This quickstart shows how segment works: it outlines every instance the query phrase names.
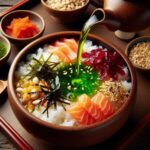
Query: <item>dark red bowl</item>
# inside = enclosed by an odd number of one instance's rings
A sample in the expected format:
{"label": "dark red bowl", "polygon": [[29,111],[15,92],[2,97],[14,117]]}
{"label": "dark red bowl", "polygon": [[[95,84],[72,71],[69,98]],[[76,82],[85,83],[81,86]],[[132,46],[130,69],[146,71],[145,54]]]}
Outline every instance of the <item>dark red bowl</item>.
{"label": "dark red bowl", "polygon": [[88,126],[72,127],[67,127],[57,126],[39,119],[28,112],[20,102],[17,97],[15,90],[15,84],[14,86],[15,78],[15,73],[17,66],[20,61],[25,60],[27,54],[34,52],[39,47],[44,44],[49,43],[61,38],[79,38],[81,32],[75,32],[69,31],[71,32],[61,32],[47,35],[31,43],[27,46],[17,55],[12,64],[9,72],[8,81],[8,89],[9,101],[14,112],[16,116],[25,129],[31,133],[35,136],[48,141],[51,144],[60,147],[64,147],[73,148],[93,145],[103,141],[107,139],[117,132],[124,124],[129,116],[135,102],[136,82],[136,78],[134,70],[130,62],[126,56],[115,46],[111,44],[105,40],[97,36],[89,34],[88,39],[99,43],[103,46],[109,49],[113,49],[119,53],[125,61],[129,69],[131,76],[132,86],[129,97],[123,106],[114,114],[112,116],[101,122],[93,124]]}

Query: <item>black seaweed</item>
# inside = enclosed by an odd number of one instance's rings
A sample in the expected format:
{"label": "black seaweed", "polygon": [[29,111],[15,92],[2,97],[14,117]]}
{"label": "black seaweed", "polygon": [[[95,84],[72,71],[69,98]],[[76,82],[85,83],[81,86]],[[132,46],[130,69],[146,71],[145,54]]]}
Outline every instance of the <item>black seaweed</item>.
{"label": "black seaweed", "polygon": [[[70,104],[68,100],[67,99],[68,103],[62,96],[62,91],[60,87],[61,87],[60,85],[58,73],[57,74],[56,67],[61,63],[57,62],[58,63],[49,61],[52,55],[51,54],[45,62],[43,56],[41,56],[41,58],[39,60],[33,57],[33,59],[35,62],[35,64],[33,65],[29,64],[30,68],[31,68],[29,73],[25,76],[30,76],[30,78],[37,77],[41,80],[44,80],[48,85],[48,87],[42,85],[38,85],[36,86],[40,86],[41,89],[44,94],[44,96],[40,98],[40,102],[36,105],[39,107],[42,103],[45,99],[46,101],[46,109],[41,113],[45,114],[43,113],[47,112],[47,118],[48,116],[48,110],[50,106],[54,105],[55,109],[57,109],[57,103],[60,103],[65,111],[66,109],[64,105],[65,104]],[[35,94],[35,91],[34,93],[30,92],[29,94]],[[37,93],[39,93],[38,91]]]}
{"label": "black seaweed", "polygon": [[45,114],[43,113],[47,112],[47,118],[48,116],[48,110],[50,106],[54,105],[55,109],[57,109],[57,103],[59,102],[62,106],[65,111],[66,109],[64,105],[65,104],[69,105],[70,104],[68,100],[65,100],[62,96],[62,94],[60,86],[59,78],[57,75],[53,83],[51,83],[51,87],[53,87],[48,89],[49,90],[45,90],[45,86],[44,88],[42,87],[41,86],[42,91],[45,95],[44,96],[40,98],[40,102],[36,105],[40,106],[43,100],[46,100],[46,109],[41,113]]}

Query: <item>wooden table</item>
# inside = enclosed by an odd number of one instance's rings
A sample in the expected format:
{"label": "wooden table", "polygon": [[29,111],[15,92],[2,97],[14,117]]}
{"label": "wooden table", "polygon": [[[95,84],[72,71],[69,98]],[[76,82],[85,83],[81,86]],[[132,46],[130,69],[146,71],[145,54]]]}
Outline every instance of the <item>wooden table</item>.
{"label": "wooden table", "polygon": [[[145,74],[140,72],[136,71],[137,75],[137,80],[138,84],[137,91],[137,97],[135,106],[133,112],[124,127],[114,136],[109,140],[101,144],[87,149],[96,149],[105,147],[110,149],[112,147],[119,141],[128,133],[130,132],[132,128],[136,125],[139,120],[143,118],[146,114],[150,112],[150,74],[146,73]],[[38,139],[27,132],[21,125],[16,118],[11,108],[7,98],[6,97],[2,99],[0,99],[0,101],[5,101],[0,106],[0,115],[4,117],[6,120],[35,150],[48,150],[52,149],[49,145],[49,144],[44,141]],[[81,30],[82,26],[82,25],[67,26],[65,25],[54,22],[44,8],[39,4],[38,4],[31,8],[31,10],[36,12],[40,14],[44,19],[46,24],[46,28],[44,34],[44,35],[60,31],[71,30]],[[104,38],[108,40],[118,46],[124,52],[125,48],[129,41],[123,41],[115,37],[114,33],[108,30],[105,26],[100,25],[96,25],[92,30],[91,33],[95,34]],[[0,79],[6,79],[10,65],[13,59],[21,49],[21,48],[16,45],[12,44],[11,53],[11,55],[7,64],[1,68],[0,75]],[[150,35],[150,28],[147,29],[138,33],[138,36],[146,35]],[[89,13],[91,13],[92,7],[89,9]]]}

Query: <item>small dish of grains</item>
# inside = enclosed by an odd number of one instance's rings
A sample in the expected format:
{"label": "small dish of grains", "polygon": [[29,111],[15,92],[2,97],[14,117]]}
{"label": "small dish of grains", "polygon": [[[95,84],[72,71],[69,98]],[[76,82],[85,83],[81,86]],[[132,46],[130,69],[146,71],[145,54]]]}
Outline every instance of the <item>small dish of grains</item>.
{"label": "small dish of grains", "polygon": [[90,0],[41,0],[41,2],[44,7],[49,13],[55,21],[65,24],[75,23],[76,22],[80,20],[84,15],[89,4]]}
{"label": "small dish of grains", "polygon": [[146,71],[150,71],[150,36],[142,36],[144,37],[140,37],[133,40],[129,43],[126,49],[126,53],[128,56],[130,60],[134,67],[140,70]]}

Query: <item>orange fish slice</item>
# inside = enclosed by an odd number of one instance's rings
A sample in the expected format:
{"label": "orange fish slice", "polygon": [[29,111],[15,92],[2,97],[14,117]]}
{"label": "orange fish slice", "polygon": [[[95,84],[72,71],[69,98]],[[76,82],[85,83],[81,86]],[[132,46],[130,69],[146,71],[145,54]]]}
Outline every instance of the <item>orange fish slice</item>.
{"label": "orange fish slice", "polygon": [[75,39],[64,39],[64,42],[77,54],[78,46],[78,44]]}
{"label": "orange fish slice", "polygon": [[78,123],[83,125],[87,125],[91,124],[95,122],[95,120],[84,108],[80,106],[78,102],[76,102],[76,103],[70,106],[69,107],[67,110],[68,113],[76,120],[77,120]]}
{"label": "orange fish slice", "polygon": [[84,94],[80,96],[78,100],[79,105],[80,105],[84,108],[85,108],[88,113],[97,121],[95,122],[103,120],[104,117],[103,113],[97,104],[93,103],[90,99],[86,94]]}
{"label": "orange fish slice", "polygon": [[108,99],[103,93],[100,92],[96,94],[91,100],[96,104],[99,106],[99,109],[100,107],[103,112],[105,118],[109,117],[110,116],[115,112],[115,108]]}
{"label": "orange fish slice", "polygon": [[61,51],[60,51],[58,47],[53,46],[49,46],[49,51],[58,56],[62,61],[66,63],[70,63],[71,62],[70,58]]}
{"label": "orange fish slice", "polygon": [[66,55],[72,60],[76,59],[77,55],[78,54],[74,52],[66,43],[57,41],[55,44],[58,48],[58,49],[64,53]]}

